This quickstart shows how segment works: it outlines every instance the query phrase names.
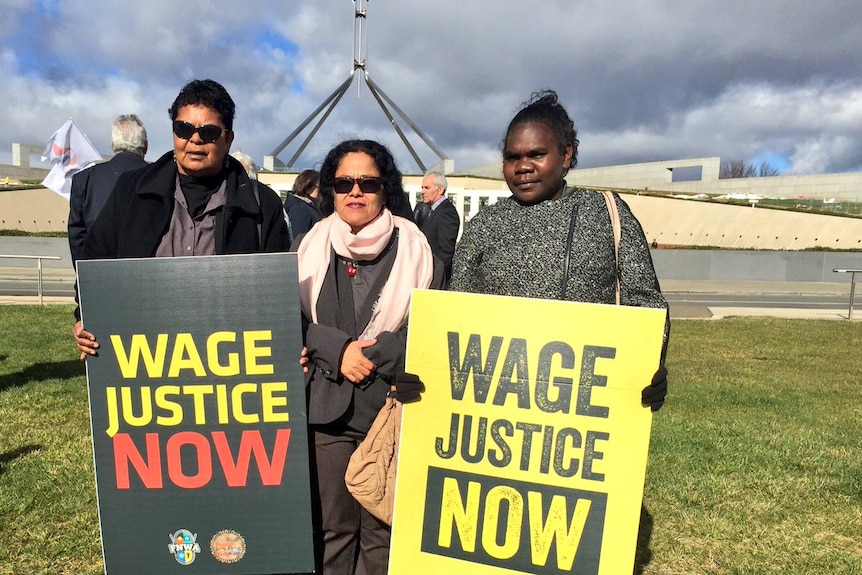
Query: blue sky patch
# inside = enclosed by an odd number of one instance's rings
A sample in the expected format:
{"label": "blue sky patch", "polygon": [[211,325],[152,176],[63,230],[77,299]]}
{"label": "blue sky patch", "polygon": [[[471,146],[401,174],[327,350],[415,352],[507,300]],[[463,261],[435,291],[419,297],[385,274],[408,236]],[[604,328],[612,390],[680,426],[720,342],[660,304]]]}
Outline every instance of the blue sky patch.
{"label": "blue sky patch", "polygon": [[267,28],[256,36],[254,44],[256,50],[263,52],[279,51],[288,56],[295,56],[299,51],[299,47],[281,34],[271,29]]}

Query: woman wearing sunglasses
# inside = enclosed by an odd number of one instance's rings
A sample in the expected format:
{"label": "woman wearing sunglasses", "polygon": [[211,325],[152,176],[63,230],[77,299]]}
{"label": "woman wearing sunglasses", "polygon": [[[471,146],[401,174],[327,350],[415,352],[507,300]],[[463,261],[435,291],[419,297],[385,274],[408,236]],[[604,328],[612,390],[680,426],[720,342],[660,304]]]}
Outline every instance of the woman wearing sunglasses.
{"label": "woman wearing sunglasses", "polygon": [[[83,250],[84,259],[192,256],[287,251],[290,241],[280,199],[272,190],[261,188],[255,191],[242,164],[228,155],[234,136],[232,129],[236,106],[223,86],[213,80],[194,80],[181,89],[169,112],[172,123],[174,149],[149,166],[120,175],[103,209],[88,233]],[[83,358],[95,353],[98,346],[93,336],[84,330],[79,320],[73,331]]]}
{"label": "woman wearing sunglasses", "polygon": [[413,288],[441,288],[443,279],[442,266],[434,258],[426,238],[412,221],[393,214],[409,212],[400,174],[389,151],[376,141],[350,140],[337,145],[325,158],[320,175],[321,210],[326,216],[294,243],[298,253],[301,305],[306,328],[308,420],[314,444],[312,471],[317,489],[316,514],[323,575],[385,574],[389,555],[389,527],[362,508],[346,489],[344,475],[350,456],[365,436],[397,377],[404,370],[408,308]]}
{"label": "woman wearing sunglasses", "polygon": [[[257,199],[242,164],[227,155],[235,135],[232,129],[236,106],[223,86],[212,80],[193,80],[181,90],[169,111],[172,124],[174,148],[148,167],[120,176],[111,197],[88,237],[85,253],[91,258],[230,254],[263,251],[284,251],[290,246],[279,197],[274,192],[260,193]],[[192,227],[192,237],[184,237],[182,230]]]}

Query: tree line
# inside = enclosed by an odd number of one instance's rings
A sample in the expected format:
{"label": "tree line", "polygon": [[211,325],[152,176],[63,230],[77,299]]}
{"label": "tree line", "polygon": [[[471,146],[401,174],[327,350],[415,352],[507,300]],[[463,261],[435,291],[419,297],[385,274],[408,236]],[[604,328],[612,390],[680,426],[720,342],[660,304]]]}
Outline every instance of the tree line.
{"label": "tree line", "polygon": [[726,163],[720,170],[719,179],[743,178],[762,177],[776,176],[780,175],[780,171],[767,162],[763,162],[757,163],[740,160],[733,160]]}

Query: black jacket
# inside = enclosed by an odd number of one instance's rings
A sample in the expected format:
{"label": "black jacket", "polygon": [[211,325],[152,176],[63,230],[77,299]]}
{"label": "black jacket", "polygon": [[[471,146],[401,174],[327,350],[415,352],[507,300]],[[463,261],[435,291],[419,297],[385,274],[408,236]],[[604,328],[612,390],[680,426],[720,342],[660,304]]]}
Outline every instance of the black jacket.
{"label": "black jacket", "polygon": [[460,229],[460,217],[454,205],[447,198],[435,208],[429,212],[420,229],[425,234],[433,253],[443,264],[447,284],[452,272],[452,265],[458,233]]}
{"label": "black jacket", "polygon": [[[121,175],[111,195],[88,233],[83,250],[85,259],[152,257],[169,227],[175,202],[174,197],[177,174],[173,153],[168,152],[151,165]],[[215,254],[232,254],[288,251],[289,237],[280,199],[272,190],[263,186],[259,187],[259,201],[255,197],[251,183],[242,165],[232,157],[227,156],[227,197],[225,206],[216,214],[215,235]],[[260,226],[261,243],[258,236],[258,222]]]}
{"label": "black jacket", "polygon": [[117,180],[122,173],[146,166],[147,162],[139,155],[128,152],[119,152],[107,162],[97,164],[73,176],[70,195],[70,211],[68,219],[68,238],[73,263],[83,255],[83,248],[88,229],[92,226],[111,193]]}
{"label": "black jacket", "polygon": [[304,234],[318,221],[323,217],[314,205],[298,197],[289,191],[284,199],[284,209],[287,214],[290,234],[292,239],[296,238]]}
{"label": "black jacket", "polygon": [[[168,231],[175,202],[177,169],[172,152],[168,152],[154,163],[140,169],[121,174],[111,195],[87,234],[82,259],[105,259],[153,257],[164,234]],[[277,194],[266,186],[259,186],[257,199],[244,167],[236,160],[227,155],[227,196],[225,206],[216,213],[215,234],[215,254],[234,254],[288,251],[290,241],[281,201]],[[76,307],[74,312],[76,319],[80,319],[80,310]]]}

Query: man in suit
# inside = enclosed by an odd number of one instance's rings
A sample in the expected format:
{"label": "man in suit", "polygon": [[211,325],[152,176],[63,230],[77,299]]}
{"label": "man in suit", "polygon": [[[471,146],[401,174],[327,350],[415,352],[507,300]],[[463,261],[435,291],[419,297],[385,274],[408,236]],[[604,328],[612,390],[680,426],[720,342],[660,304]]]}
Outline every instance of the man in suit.
{"label": "man in suit", "polygon": [[447,182],[445,176],[439,172],[429,172],[422,180],[421,189],[424,203],[430,207],[430,212],[422,224],[421,229],[427,238],[433,253],[443,263],[445,271],[445,281],[447,286],[452,270],[452,263],[456,242],[460,228],[460,217],[455,207],[445,196],[447,188]]}
{"label": "man in suit", "polygon": [[68,219],[68,237],[73,264],[81,257],[85,240],[89,229],[102,209],[120,174],[148,165],[144,159],[148,145],[147,135],[144,125],[136,115],[120,115],[112,124],[111,137],[111,147],[115,155],[109,161],[95,165],[73,176],[70,195],[70,211]]}

